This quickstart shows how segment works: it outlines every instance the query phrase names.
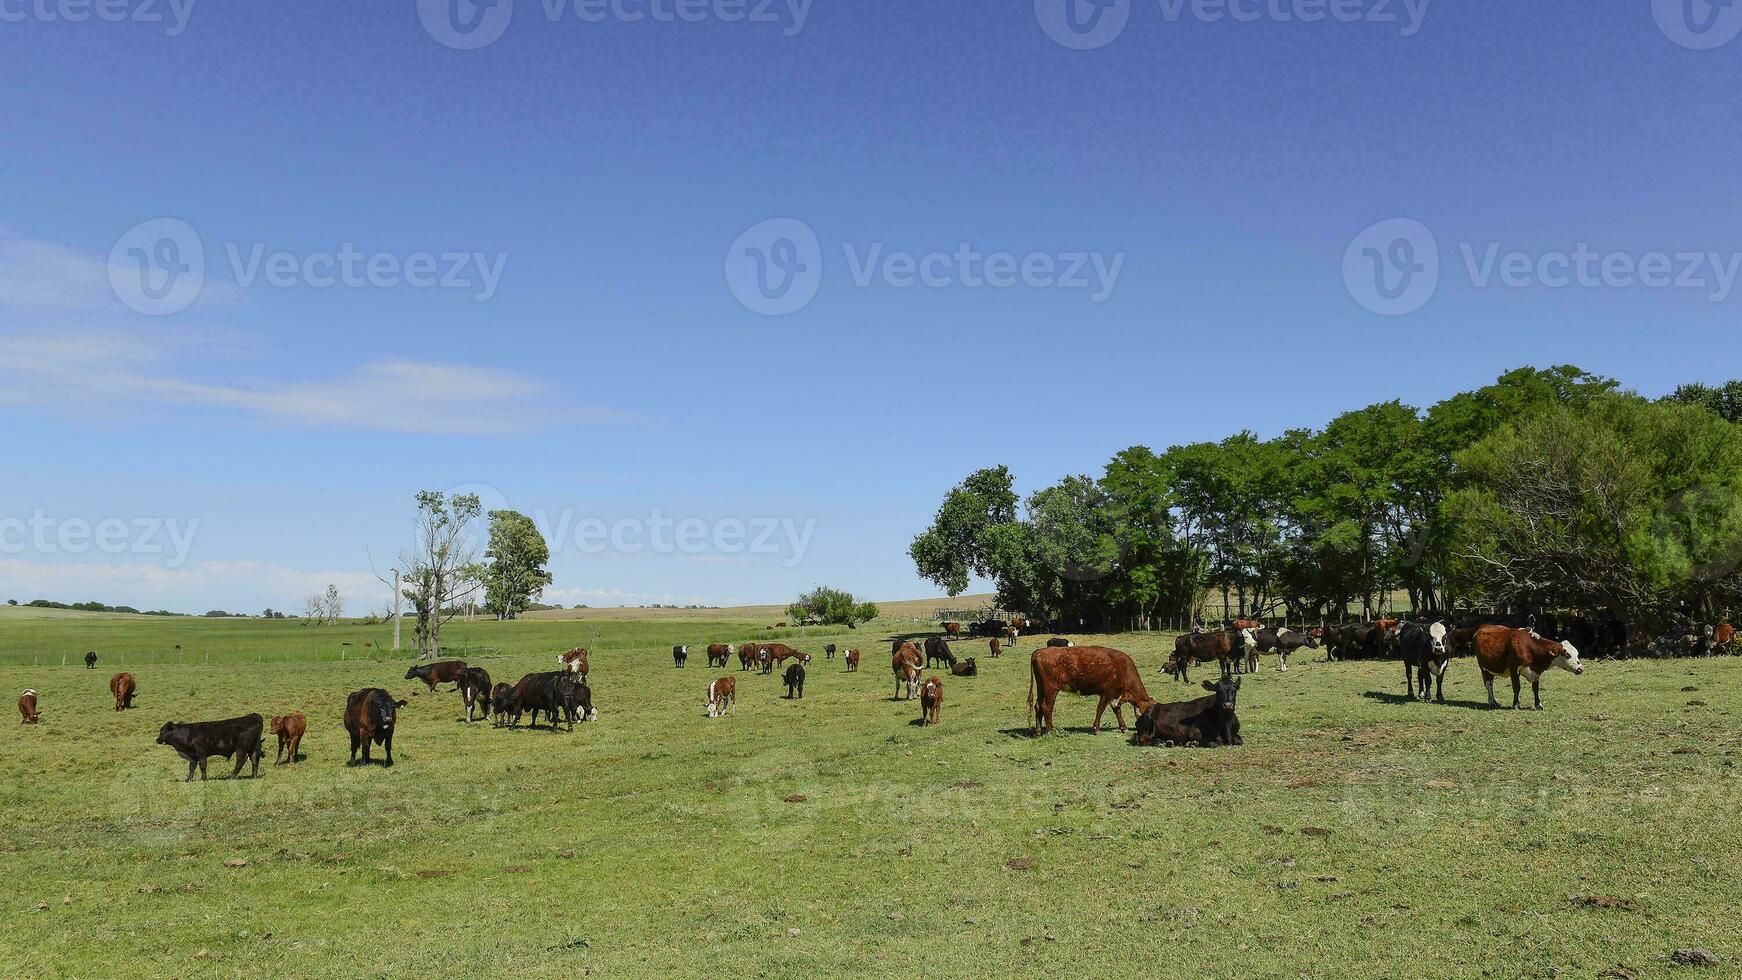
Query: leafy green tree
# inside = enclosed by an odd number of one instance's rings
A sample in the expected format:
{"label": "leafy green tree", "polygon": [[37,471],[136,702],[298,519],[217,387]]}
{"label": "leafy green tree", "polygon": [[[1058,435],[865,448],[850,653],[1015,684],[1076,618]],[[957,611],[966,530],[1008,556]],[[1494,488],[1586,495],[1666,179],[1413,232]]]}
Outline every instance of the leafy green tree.
{"label": "leafy green tree", "polygon": [[1676,404],[1692,405],[1703,409],[1731,423],[1742,422],[1742,381],[1732,380],[1717,387],[1710,387],[1696,382],[1680,386],[1670,395],[1665,397],[1664,401]]}
{"label": "leafy green tree", "polygon": [[1007,468],[1001,466],[975,471],[947,495],[931,526],[915,538],[909,550],[919,574],[954,596],[966,591],[971,576],[994,577],[996,569],[990,558],[996,545],[993,535],[996,528],[1015,523],[1018,498],[1012,488],[1012,476]]}
{"label": "leafy green tree", "polygon": [[552,577],[546,566],[550,558],[548,545],[533,520],[522,514],[509,510],[489,511],[489,537],[484,557],[488,561],[482,575],[485,592],[485,608],[499,619],[512,619],[528,609],[541,597],[543,589],[552,583]]}
{"label": "leafy green tree", "polygon": [[875,619],[878,614],[878,607],[873,602],[861,602],[849,593],[841,590],[820,586],[804,594],[787,607],[788,619],[794,622],[816,622],[828,625],[853,625]]}

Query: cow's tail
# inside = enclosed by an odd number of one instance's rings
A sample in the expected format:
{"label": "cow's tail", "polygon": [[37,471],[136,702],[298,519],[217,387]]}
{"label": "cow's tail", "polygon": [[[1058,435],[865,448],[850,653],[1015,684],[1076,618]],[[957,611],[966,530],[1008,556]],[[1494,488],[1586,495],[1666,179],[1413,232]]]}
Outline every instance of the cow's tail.
{"label": "cow's tail", "polygon": [[1031,730],[1037,727],[1036,712],[1035,690],[1037,679],[1038,666],[1033,655],[1031,661],[1027,704],[1028,712],[1028,722]]}

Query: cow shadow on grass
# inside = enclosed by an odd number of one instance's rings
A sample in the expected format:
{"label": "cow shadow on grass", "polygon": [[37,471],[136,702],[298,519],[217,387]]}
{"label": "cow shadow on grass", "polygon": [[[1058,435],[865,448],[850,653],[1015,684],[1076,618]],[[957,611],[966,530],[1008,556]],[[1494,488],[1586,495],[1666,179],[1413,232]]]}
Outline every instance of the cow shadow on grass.
{"label": "cow shadow on grass", "polygon": [[[1050,734],[1089,735],[1097,734],[1090,725],[1066,726],[1061,725],[1042,735],[1043,738]],[[1008,738],[1030,740],[1035,738],[1032,726],[1023,726],[1000,729],[998,733]],[[1130,734],[1129,730],[1123,733],[1122,734],[1116,725],[1102,727],[1100,735],[1110,735],[1116,738],[1128,738]]]}
{"label": "cow shadow on grass", "polygon": [[1415,705],[1480,710],[1488,710],[1490,706],[1484,701],[1448,698],[1445,702],[1420,702],[1410,695],[1390,692],[1368,690],[1362,695],[1371,700],[1393,705]]}

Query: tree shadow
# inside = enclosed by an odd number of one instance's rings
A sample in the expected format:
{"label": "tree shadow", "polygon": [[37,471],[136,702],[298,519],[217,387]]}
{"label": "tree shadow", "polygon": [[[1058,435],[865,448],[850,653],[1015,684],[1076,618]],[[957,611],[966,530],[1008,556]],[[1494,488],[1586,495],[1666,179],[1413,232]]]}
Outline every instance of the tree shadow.
{"label": "tree shadow", "polygon": [[1413,704],[1425,707],[1444,707],[1471,710],[1489,710],[1490,706],[1484,701],[1448,698],[1445,702],[1421,702],[1407,694],[1371,690],[1363,692],[1363,696],[1371,700],[1393,705],[1404,705]]}

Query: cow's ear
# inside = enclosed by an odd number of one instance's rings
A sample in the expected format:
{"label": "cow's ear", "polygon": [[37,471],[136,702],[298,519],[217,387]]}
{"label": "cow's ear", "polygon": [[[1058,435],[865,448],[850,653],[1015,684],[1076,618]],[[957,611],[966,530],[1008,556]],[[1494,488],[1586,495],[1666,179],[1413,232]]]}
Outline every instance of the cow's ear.
{"label": "cow's ear", "polygon": [[1217,690],[1217,686],[1215,682],[1206,680],[1202,682],[1203,688],[1209,691],[1213,691]]}
{"label": "cow's ear", "polygon": [[1237,691],[1241,685],[1241,678],[1236,677],[1233,682],[1233,686]]}

